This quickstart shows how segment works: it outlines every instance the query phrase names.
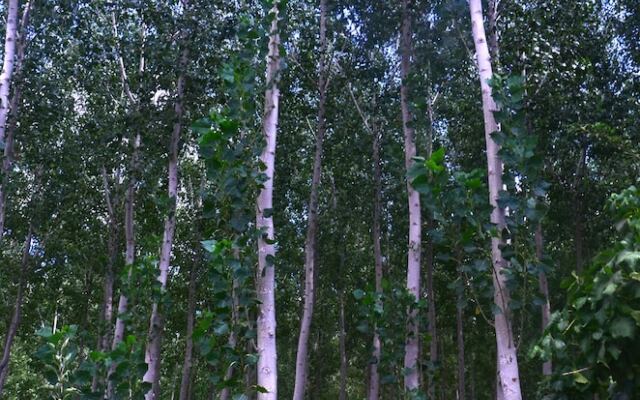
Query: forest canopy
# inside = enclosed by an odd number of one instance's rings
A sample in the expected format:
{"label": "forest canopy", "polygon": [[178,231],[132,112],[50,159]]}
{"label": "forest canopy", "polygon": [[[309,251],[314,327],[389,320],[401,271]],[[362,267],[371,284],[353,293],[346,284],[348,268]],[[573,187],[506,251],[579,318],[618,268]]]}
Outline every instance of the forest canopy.
{"label": "forest canopy", "polygon": [[640,387],[640,0],[401,0],[397,1],[329,0],[1,0],[0,109],[0,399],[143,399],[148,400],[497,399],[636,399]]}

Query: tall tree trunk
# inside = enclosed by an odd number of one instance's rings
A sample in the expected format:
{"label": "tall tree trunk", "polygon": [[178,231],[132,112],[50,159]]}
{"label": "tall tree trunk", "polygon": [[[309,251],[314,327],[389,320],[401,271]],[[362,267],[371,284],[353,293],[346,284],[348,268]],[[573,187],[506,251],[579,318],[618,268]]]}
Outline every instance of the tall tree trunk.
{"label": "tall tree trunk", "polygon": [[2,72],[0,75],[0,142],[5,143],[5,136],[7,120],[9,114],[10,102],[10,91],[15,63],[16,49],[16,45],[18,37],[18,24],[19,0],[8,0],[6,3],[7,14],[5,35],[4,52]]}
{"label": "tall tree trunk", "polygon": [[582,181],[586,166],[586,158],[587,148],[585,145],[581,150],[576,172],[574,187],[574,200],[575,218],[574,239],[576,266],[576,271],[578,275],[582,274],[584,266],[584,211],[582,187]]}
{"label": "tall tree trunk", "polygon": [[[401,51],[401,105],[404,137],[405,157],[405,165],[407,172],[411,168],[416,151],[413,123],[414,123],[410,107],[408,80],[412,55],[412,36],[410,0],[403,0],[402,4]],[[420,296],[421,231],[421,210],[419,193],[412,188],[411,183],[407,180],[407,186],[409,217],[407,280],[407,289],[418,301]],[[419,347],[419,327],[417,321],[417,315],[416,311],[410,311],[407,326],[407,337],[405,346],[404,369],[405,367],[404,382],[405,389],[410,391],[418,389],[420,384],[418,367]]]}
{"label": "tall tree trunk", "polygon": [[265,146],[259,158],[264,165],[264,172],[267,179],[262,188],[257,199],[256,208],[256,227],[262,231],[262,235],[258,239],[258,270],[256,275],[257,291],[259,306],[257,321],[257,350],[259,358],[257,368],[257,383],[266,393],[258,392],[258,400],[277,400],[277,360],[276,337],[275,288],[275,264],[274,227],[272,215],[275,157],[277,134],[279,98],[278,80],[280,64],[278,22],[280,1],[274,0],[270,13],[273,17],[270,29],[267,61],[265,101],[263,123],[263,131],[265,138]]}
{"label": "tall tree trunk", "polygon": [[32,228],[30,226],[24,243],[19,280],[12,318],[5,337],[2,359],[0,359],[0,398],[2,395],[3,389],[8,375],[11,350],[14,340],[18,330],[22,315],[22,307],[26,277],[28,270],[29,253],[32,239]]}
{"label": "tall tree trunk", "polygon": [[340,377],[339,396],[339,400],[347,400],[347,385],[348,363],[346,344],[346,329],[345,316],[344,293],[343,289],[340,294],[340,313],[339,317],[340,327],[339,337],[340,359]]}
{"label": "tall tree trunk", "polygon": [[[117,198],[111,191],[107,174],[105,167],[103,165],[102,170],[103,183],[105,194],[105,203],[107,207],[108,239],[107,247],[108,257],[105,272],[103,286],[103,300],[101,308],[100,321],[101,336],[99,337],[98,346],[99,351],[105,351],[110,348],[111,340],[111,327],[113,316],[113,291],[115,278],[114,271],[118,256],[118,239],[119,231],[115,208],[118,202]],[[96,373],[92,381],[92,392],[96,390],[99,383],[99,377]]]}
{"label": "tall tree trunk", "polygon": [[488,23],[488,33],[487,38],[489,47],[489,51],[492,61],[494,67],[498,72],[500,69],[500,52],[498,38],[498,29],[497,25],[498,13],[498,8],[499,0],[489,0],[488,3],[487,21]]}
{"label": "tall tree trunk", "polygon": [[[135,261],[135,249],[136,245],[135,238],[135,197],[138,168],[140,154],[141,136],[138,132],[133,142],[133,151],[130,163],[129,178],[125,195],[124,211],[125,255],[125,268],[132,268]],[[114,328],[113,339],[111,349],[115,350],[124,338],[126,323],[124,317],[128,310],[128,298],[126,293],[121,290],[118,303],[116,322]],[[108,379],[107,385],[106,398],[111,398],[114,389],[112,382],[108,377],[115,371],[116,363],[112,363],[107,375]],[[130,280],[131,272],[129,269],[128,280]]]}
{"label": "tall tree trunk", "polygon": [[[125,193],[124,216],[125,250],[125,267],[129,268],[128,279],[129,281],[132,273],[131,269],[135,261],[135,198],[137,181],[137,177],[140,170],[140,158],[141,136],[140,132],[138,131],[132,141],[132,154],[129,167],[127,188]],[[113,336],[112,349],[116,349],[119,344],[123,341],[126,323],[124,317],[128,310],[128,296],[121,290],[118,303],[117,316]],[[118,46],[116,46],[116,60],[118,64],[120,72],[120,77],[122,88],[134,109],[139,110],[140,106],[140,102],[136,99],[131,90],[128,77],[126,71],[124,60]],[[141,76],[144,72],[145,68],[144,51],[141,51],[138,70]],[[118,44],[118,32],[115,14],[112,14],[113,34]],[[111,398],[113,391],[113,385],[111,380],[108,380],[107,387],[106,398]],[[114,372],[117,364],[113,362],[108,372],[108,376]],[[144,44],[145,36],[143,32],[141,49],[144,49]]]}
{"label": "tall tree trunk", "polygon": [[[432,366],[435,366],[439,359],[437,327],[435,294],[433,273],[434,267],[433,241],[429,238],[426,247],[425,257],[427,273],[426,281],[428,301],[428,330],[430,338],[429,349],[429,359]],[[431,373],[429,375],[428,389],[427,393],[429,398],[435,399],[436,387],[435,380]],[[432,216],[429,214],[428,219],[427,226],[429,230],[433,228],[433,223]]]}
{"label": "tall tree trunk", "polygon": [[20,24],[19,37],[17,24],[18,12],[18,0],[9,0],[6,29],[3,68],[0,77],[0,143],[4,145],[4,158],[1,165],[0,190],[0,243],[4,234],[5,217],[8,177],[13,161],[13,147],[21,96],[20,85],[14,85],[13,95],[9,98],[12,81],[19,81],[21,77],[26,45],[26,29],[31,11],[32,1],[27,2]]}
{"label": "tall tree trunk", "polygon": [[[543,303],[541,305],[541,329],[543,333],[549,324],[551,314],[549,290],[547,278],[545,271],[542,268],[539,273],[539,287],[540,293],[543,299]],[[538,262],[542,262],[543,256],[544,246],[543,233],[541,224],[538,224],[535,234],[536,252],[536,257]],[[542,367],[543,375],[548,376],[552,374],[552,363],[550,359],[549,361],[544,362]]]}
{"label": "tall tree trunk", "polygon": [[[378,294],[383,292],[382,286],[383,270],[381,244],[381,199],[382,185],[380,155],[380,135],[374,125],[372,130],[373,140],[373,152],[372,156],[373,160],[374,186],[374,206],[372,230],[374,254],[375,282],[375,289]],[[378,367],[379,369],[381,354],[381,343],[377,327],[374,326],[373,349],[372,355],[373,361],[370,365],[370,378],[368,394],[368,400],[378,400],[380,393],[380,381]]]}
{"label": "tall tree trunk", "polygon": [[193,349],[194,345],[193,340],[193,335],[195,315],[196,299],[196,271],[199,260],[198,257],[194,257],[194,263],[191,268],[189,277],[188,296],[186,338],[184,359],[183,363],[179,397],[180,400],[189,400],[189,396],[191,389],[191,373],[193,362]]}
{"label": "tall tree trunk", "polygon": [[[466,370],[465,359],[464,325],[464,309],[460,305],[464,299],[464,292],[460,291],[457,296],[456,315],[457,352],[457,374],[458,394],[457,399],[462,400],[466,399],[465,371]],[[460,281],[463,282],[461,274],[459,271]]]}
{"label": "tall tree trunk", "polygon": [[[435,292],[433,275],[434,271],[434,247],[432,238],[429,237],[426,244],[425,257],[425,261],[427,274],[426,279],[426,288],[428,303],[428,331],[430,339],[430,348],[429,353],[430,363],[433,367],[437,364],[439,356],[438,345]],[[431,158],[433,147],[433,132],[434,116],[433,105],[436,98],[431,95],[431,90],[429,87],[429,95],[427,101],[427,114],[429,125],[427,130],[426,145],[426,157]],[[428,374],[428,384],[427,393],[429,398],[435,399],[436,387],[435,380],[433,374]],[[427,210],[427,220],[426,227],[429,232],[434,226],[433,216],[431,212]],[[430,62],[429,64],[429,72],[431,71]]]}
{"label": "tall tree trunk", "polygon": [[318,88],[319,100],[317,114],[317,128],[315,153],[312,176],[311,190],[308,208],[308,222],[305,246],[305,276],[303,313],[300,326],[296,359],[296,367],[293,400],[303,400],[307,383],[308,363],[308,344],[315,300],[315,286],[317,251],[318,212],[318,194],[321,178],[323,145],[326,128],[325,108],[327,85],[327,70],[326,65],[327,47],[326,28],[327,0],[320,0],[320,30],[319,37],[320,43]]}
{"label": "tall tree trunk", "polygon": [[105,272],[103,294],[103,300],[101,316],[101,320],[104,330],[101,338],[99,347],[101,351],[109,349],[111,336],[110,329],[105,328],[112,323],[113,311],[113,298],[114,274],[114,269],[118,256],[118,236],[119,230],[115,207],[118,203],[117,196],[113,196],[109,184],[106,170],[103,166],[102,170],[105,195],[105,202],[107,206],[108,216],[108,244],[107,242],[108,258]]}
{"label": "tall tree trunk", "polygon": [[[178,183],[178,164],[179,142],[182,130],[182,122],[184,111],[184,93],[186,81],[187,67],[189,52],[185,43],[179,61],[179,68],[180,74],[177,81],[176,90],[176,99],[174,107],[175,120],[169,146],[168,183],[169,211],[165,219],[163,237],[160,253],[159,272],[158,280],[162,291],[166,290],[168,278],[168,271],[170,262],[176,224],[176,210]],[[157,302],[152,307],[147,346],[145,353],[145,358],[148,368],[142,380],[152,384],[152,388],[145,396],[145,400],[156,400],[160,393],[159,380],[160,376],[161,348],[164,321]],[[185,5],[187,0],[182,0]]]}
{"label": "tall tree trunk", "polygon": [[[494,117],[493,112],[497,110],[488,81],[492,76],[492,66],[483,24],[483,16],[481,0],[470,0],[470,12],[482,93],[483,113],[484,118],[490,200],[493,210],[491,214],[491,221],[501,235],[506,225],[505,209],[499,207],[497,201],[500,191],[503,187],[502,181],[503,165],[498,153],[499,148],[490,135],[499,129]],[[499,381],[497,391],[503,393],[505,400],[518,400],[522,399],[516,347],[514,343],[509,307],[510,293],[506,283],[507,279],[503,271],[509,267],[507,261],[503,258],[501,249],[504,244],[504,239],[497,236],[492,238],[492,251],[494,294],[494,302],[500,311],[494,315],[497,347],[497,358]]]}
{"label": "tall tree trunk", "polygon": [[[233,279],[231,297],[232,295],[232,326],[230,334],[229,333],[228,344],[229,348],[235,349],[238,343],[238,339],[236,331],[236,328],[239,324],[239,301],[238,292],[240,289],[237,279]],[[228,367],[224,378],[226,382],[233,377],[235,362],[228,366]],[[225,387],[222,391],[220,396],[220,400],[229,400],[231,396],[231,390],[229,387]],[[240,262],[240,253],[238,249],[234,249],[234,258]]]}

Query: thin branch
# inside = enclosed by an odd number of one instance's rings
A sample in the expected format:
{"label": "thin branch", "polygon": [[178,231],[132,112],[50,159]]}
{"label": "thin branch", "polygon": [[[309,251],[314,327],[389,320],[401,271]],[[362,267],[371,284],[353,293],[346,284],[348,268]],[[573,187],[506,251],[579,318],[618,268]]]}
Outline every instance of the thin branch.
{"label": "thin branch", "polygon": [[115,52],[116,57],[119,64],[121,79],[122,86],[125,93],[131,102],[132,104],[136,104],[136,100],[132,93],[130,89],[129,80],[127,75],[123,57],[120,51],[120,47],[119,38],[115,13],[112,13],[112,24],[114,36],[116,41]]}
{"label": "thin branch", "polygon": [[108,176],[107,175],[106,169],[103,164],[102,169],[102,174],[103,182],[105,193],[105,199],[110,220],[113,222],[115,215],[110,193]]}
{"label": "thin branch", "polygon": [[347,87],[349,91],[352,100],[367,130],[371,133],[373,133],[373,131],[370,126],[368,122],[368,118],[366,117],[359,104],[354,94],[350,83]]}

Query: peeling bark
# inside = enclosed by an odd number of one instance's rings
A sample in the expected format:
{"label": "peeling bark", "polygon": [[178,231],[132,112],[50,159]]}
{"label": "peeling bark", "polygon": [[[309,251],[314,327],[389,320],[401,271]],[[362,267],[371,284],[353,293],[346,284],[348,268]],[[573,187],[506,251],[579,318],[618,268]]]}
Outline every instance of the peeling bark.
{"label": "peeling bark", "polygon": [[275,235],[272,215],[276,144],[278,119],[279,91],[277,83],[280,62],[279,47],[280,42],[278,30],[279,1],[275,0],[271,11],[273,18],[270,29],[267,61],[265,101],[263,124],[263,131],[265,138],[265,145],[259,160],[266,166],[263,171],[267,179],[259,193],[256,205],[256,226],[264,232],[258,239],[258,268],[256,276],[257,295],[259,303],[257,322],[257,350],[259,358],[257,368],[257,384],[267,392],[257,394],[258,400],[277,400],[277,367],[275,293],[275,250],[274,241]]}
{"label": "peeling bark", "polygon": [[1,170],[0,185],[0,243],[3,237],[4,231],[8,178],[13,162],[13,148],[21,97],[21,89],[19,84],[14,84],[13,95],[9,98],[11,86],[14,81],[19,82],[21,77],[26,45],[26,28],[29,22],[32,5],[32,1],[28,2],[25,7],[18,31],[17,21],[18,7],[18,0],[9,0],[8,8],[3,66],[0,78],[0,143],[4,145],[4,157],[0,166]]}

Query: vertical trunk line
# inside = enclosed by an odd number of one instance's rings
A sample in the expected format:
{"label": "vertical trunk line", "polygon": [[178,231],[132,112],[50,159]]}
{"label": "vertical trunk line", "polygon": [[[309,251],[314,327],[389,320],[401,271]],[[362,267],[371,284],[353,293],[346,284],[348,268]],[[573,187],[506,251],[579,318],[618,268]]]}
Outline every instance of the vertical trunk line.
{"label": "vertical trunk line", "polygon": [[23,252],[22,256],[20,273],[13,313],[11,321],[6,334],[2,357],[0,360],[0,397],[1,397],[9,371],[10,356],[13,343],[21,321],[22,315],[22,308],[24,293],[24,288],[26,281],[28,269],[29,253],[32,240],[32,227],[30,223],[23,247]]}
{"label": "vertical trunk line", "polygon": [[344,294],[344,290],[341,290],[340,295],[340,313],[339,318],[340,332],[339,336],[340,358],[340,377],[339,396],[339,400],[347,400],[347,384],[348,362],[346,344],[346,330],[345,315]]}
{"label": "vertical trunk line", "polygon": [[257,351],[259,357],[257,367],[257,384],[266,392],[258,391],[257,400],[277,400],[277,360],[276,337],[275,288],[275,258],[276,250],[274,245],[275,235],[272,215],[275,162],[279,100],[278,78],[280,62],[279,47],[280,42],[278,30],[279,8],[280,4],[278,0],[274,0],[271,12],[273,18],[270,29],[269,36],[266,77],[265,103],[264,107],[263,130],[265,141],[265,146],[261,154],[260,159],[264,166],[263,172],[267,177],[258,196],[256,204],[256,227],[263,231],[258,240],[258,268],[256,276],[257,295],[259,303],[259,309],[256,323],[257,329]]}
{"label": "vertical trunk line", "polygon": [[[547,277],[545,271],[541,269],[539,273],[539,290],[543,300],[543,304],[541,304],[541,330],[543,333],[549,324],[550,320],[551,312],[549,290]],[[539,263],[542,263],[544,252],[544,243],[542,227],[539,222],[536,229],[535,235],[536,253],[536,257]],[[544,376],[550,376],[552,373],[552,361],[551,360],[543,362],[542,371]]]}
{"label": "vertical trunk line", "polygon": [[[404,137],[405,157],[405,165],[407,172],[411,167],[416,153],[414,129],[412,125],[414,121],[410,110],[408,81],[412,54],[412,36],[410,0],[402,0],[402,21],[400,47],[401,53],[401,107]],[[407,290],[415,297],[416,301],[420,298],[421,231],[421,210],[419,193],[415,191],[407,179],[407,186],[409,218],[407,277]],[[419,348],[419,328],[416,319],[417,315],[415,311],[410,311],[407,326],[407,337],[405,347],[404,367],[407,372],[404,376],[404,386],[406,390],[411,391],[418,389],[420,385],[418,368]]]}
{"label": "vertical trunk line", "polygon": [[[8,8],[3,67],[0,77],[0,143],[4,143],[4,157],[0,166],[0,244],[2,241],[4,232],[8,177],[13,161],[13,148],[21,97],[21,89],[19,83],[21,77],[26,45],[26,28],[29,22],[32,0],[28,2],[25,7],[18,32],[17,22],[18,0],[10,0]],[[11,98],[9,98],[12,81],[16,81]]]}
{"label": "vertical trunk line", "polygon": [[[466,391],[465,372],[466,368],[465,361],[464,325],[464,309],[459,305],[464,299],[464,292],[460,292],[457,297],[456,314],[457,352],[457,367],[458,399],[462,400],[466,399]],[[462,274],[459,270],[459,278],[462,283],[463,281]]]}
{"label": "vertical trunk line", "polygon": [[492,238],[492,251],[494,294],[494,302],[501,311],[494,316],[496,336],[498,377],[497,393],[503,395],[505,400],[522,400],[517,354],[517,350],[514,344],[509,308],[510,295],[506,283],[506,277],[502,272],[509,267],[502,255],[501,248],[505,241],[501,236],[506,224],[505,210],[498,206],[497,201],[502,186],[502,179],[503,165],[498,154],[499,148],[490,135],[499,129],[494,117],[493,112],[497,110],[488,81],[492,76],[491,58],[484,29],[482,7],[481,0],[470,0],[470,13],[482,94],[483,112],[485,128],[485,137],[487,152],[488,182],[490,195],[490,203],[492,207],[491,220],[498,230],[498,236]]}
{"label": "vertical trunk line", "polygon": [[[174,107],[175,121],[171,137],[169,149],[168,180],[168,194],[170,207],[165,220],[162,244],[160,252],[159,273],[158,279],[164,293],[168,282],[168,273],[176,225],[176,213],[178,182],[178,166],[179,142],[182,130],[182,120],[184,112],[184,97],[189,51],[184,39],[186,35],[183,31],[183,49],[181,53],[179,64],[180,74],[177,81],[176,94],[176,99]],[[156,400],[160,394],[159,379],[160,370],[162,337],[164,325],[164,319],[160,311],[158,303],[154,303],[152,309],[147,347],[145,353],[145,360],[149,366],[142,380],[152,384],[152,388],[145,396],[145,400]]]}
{"label": "vertical trunk line", "polygon": [[308,224],[305,245],[305,277],[303,313],[300,326],[296,358],[296,367],[293,400],[303,400],[306,390],[308,370],[308,345],[315,300],[317,257],[318,205],[318,193],[321,180],[323,145],[326,128],[326,111],[327,67],[326,63],[327,51],[326,21],[327,17],[327,0],[320,0],[320,16],[319,41],[320,47],[318,88],[319,100],[317,114],[317,127],[315,153],[313,166],[311,190],[308,209]]}
{"label": "vertical trunk line", "polygon": [[[372,230],[374,253],[375,283],[375,289],[377,293],[381,294],[383,290],[382,286],[383,270],[381,244],[381,229],[380,225],[381,213],[381,191],[382,193],[380,154],[380,134],[376,128],[375,122],[371,129],[373,137],[373,148],[372,152],[374,181],[374,199],[373,226]],[[380,393],[380,380],[378,371],[382,351],[380,337],[376,327],[374,327],[373,348],[372,355],[373,361],[370,366],[370,377],[368,395],[368,400],[378,400]]]}
{"label": "vertical trunk line", "polygon": [[183,360],[182,372],[179,396],[179,400],[189,400],[189,396],[191,391],[191,374],[193,363],[193,349],[194,345],[193,340],[193,334],[195,319],[196,295],[196,272],[199,261],[199,250],[196,248],[196,254],[194,257],[194,263],[190,271],[189,276],[187,315],[187,321],[185,347],[184,362]]}

